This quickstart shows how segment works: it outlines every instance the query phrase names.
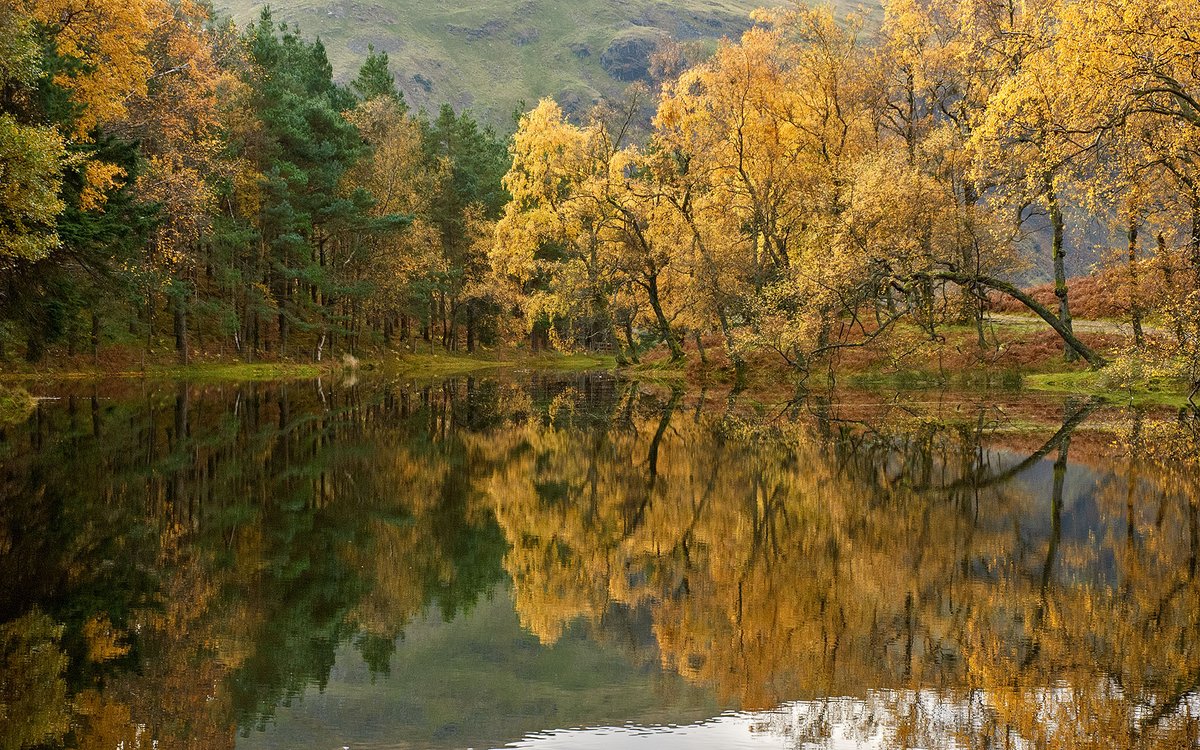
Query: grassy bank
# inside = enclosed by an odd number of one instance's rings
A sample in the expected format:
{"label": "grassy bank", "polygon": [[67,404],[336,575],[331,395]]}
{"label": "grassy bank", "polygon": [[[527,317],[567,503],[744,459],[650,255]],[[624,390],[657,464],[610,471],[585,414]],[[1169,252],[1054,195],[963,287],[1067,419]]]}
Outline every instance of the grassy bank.
{"label": "grassy bank", "polygon": [[[793,391],[799,386],[818,389],[845,387],[882,390],[957,389],[1014,391],[1024,389],[1041,392],[1098,396],[1112,403],[1181,406],[1187,404],[1187,384],[1166,378],[1118,379],[1115,370],[1093,371],[1063,361],[1061,341],[1051,332],[1031,327],[1025,319],[1012,316],[993,321],[994,346],[981,351],[969,327],[944,327],[939,342],[922,341],[923,332],[898,330],[911,345],[900,356],[884,347],[871,346],[838,352],[832,360],[821,363],[806,378],[777,355],[762,351],[748,353],[744,387],[751,391],[774,392]],[[569,372],[618,369],[614,356],[590,354],[531,353],[520,347],[465,353],[440,350],[414,352],[376,351],[361,359],[337,358],[321,363],[283,361],[251,363],[224,361],[218,356],[198,355],[199,362],[183,367],[166,358],[137,367],[131,353],[102,352],[100,367],[78,360],[58,361],[55,366],[37,368],[22,364],[0,364],[0,381],[17,385],[43,381],[132,379],[210,382],[241,382],[308,379],[350,373],[419,379],[432,379],[488,372],[534,370]],[[715,338],[707,342],[703,361],[693,342],[686,343],[686,360],[672,363],[662,345],[642,354],[641,363],[620,368],[627,376],[647,382],[662,382],[676,388],[690,383],[698,387],[733,385],[736,378],[721,341]],[[1108,332],[1096,331],[1085,335],[1101,350],[1119,351],[1124,340]]]}
{"label": "grassy bank", "polygon": [[186,365],[154,364],[142,369],[123,369],[113,370],[97,368],[21,370],[0,372],[0,382],[34,382],[47,380],[62,381],[68,380],[91,381],[114,379],[186,380],[201,381],[256,381],[305,379],[317,377],[334,368],[315,364],[284,362],[267,363],[201,363]]}
{"label": "grassy bank", "polygon": [[334,360],[322,363],[296,362],[201,362],[188,365],[152,363],[143,368],[78,366],[36,368],[25,366],[0,370],[0,382],[21,383],[74,380],[91,381],[114,379],[180,380],[203,382],[242,382],[309,379],[348,372],[375,373],[398,377],[423,378],[447,377],[491,370],[521,368],[568,372],[615,369],[615,359],[610,356],[579,354],[546,354],[530,355],[517,351],[490,351],[473,354],[442,352],[403,354],[389,353],[354,361]]}

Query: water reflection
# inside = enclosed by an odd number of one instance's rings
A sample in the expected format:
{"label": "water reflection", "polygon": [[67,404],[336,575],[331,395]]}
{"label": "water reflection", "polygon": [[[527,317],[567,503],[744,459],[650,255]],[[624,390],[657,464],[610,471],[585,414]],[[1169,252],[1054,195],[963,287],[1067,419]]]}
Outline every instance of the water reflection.
{"label": "water reflection", "polygon": [[1200,734],[1200,588],[1197,577],[1199,475],[1188,464],[1136,459],[1116,443],[1160,448],[1170,419],[1108,410],[1088,401],[950,398],[926,403],[851,394],[780,407],[582,375],[450,381],[435,385],[295,383],[66,391],[0,437],[0,748],[149,746],[152,741],[183,747],[436,746],[625,747],[644,735],[662,746],[883,747],[1196,747]]}

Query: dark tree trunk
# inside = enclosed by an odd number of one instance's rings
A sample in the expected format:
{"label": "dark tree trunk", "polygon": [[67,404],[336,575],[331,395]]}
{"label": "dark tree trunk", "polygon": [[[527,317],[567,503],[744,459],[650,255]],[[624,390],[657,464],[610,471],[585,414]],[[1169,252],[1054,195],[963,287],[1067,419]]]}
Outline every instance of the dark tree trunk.
{"label": "dark tree trunk", "polygon": [[26,347],[26,360],[31,363],[36,363],[40,361],[44,355],[44,342],[41,337],[41,332],[35,331],[27,334]]}
{"label": "dark tree trunk", "polygon": [[950,281],[957,284],[996,290],[1013,297],[1039,316],[1056,331],[1068,346],[1070,346],[1094,368],[1102,367],[1107,364],[1107,360],[1077,338],[1071,329],[1064,325],[1060,319],[1033,298],[1011,283],[981,274],[972,274],[955,271],[940,271],[930,274],[932,278]]}
{"label": "dark tree trunk", "polygon": [[186,365],[190,364],[190,355],[187,331],[187,304],[185,296],[181,295],[175,299],[173,315],[174,321],[174,333],[176,350],[181,364]]}
{"label": "dark tree trunk", "polygon": [[1139,229],[1137,221],[1130,221],[1127,237],[1128,241],[1128,259],[1130,278],[1130,312],[1135,341],[1135,345],[1140,349],[1144,343],[1144,334],[1142,322],[1142,313],[1140,301],[1139,278],[1137,264],[1137,248]]}
{"label": "dark tree trunk", "polygon": [[466,344],[468,353],[474,353],[476,348],[476,338],[475,325],[474,306],[470,301],[466,305]]}
{"label": "dark tree trunk", "polygon": [[647,288],[649,300],[661,333],[671,353],[671,360],[677,362],[683,360],[685,356],[682,347],[671,331],[670,324],[662,308],[658,286],[658,277],[657,273],[648,274],[646,289]]}
{"label": "dark tree trunk", "polygon": [[1200,289],[1200,189],[1193,187],[1191,194],[1191,207],[1192,211],[1191,222],[1190,255],[1190,261],[1194,277],[1194,285]]}
{"label": "dark tree trunk", "polygon": [[98,357],[100,341],[100,320],[97,312],[93,310],[91,317],[90,343],[93,363],[94,365],[98,364]]}
{"label": "dark tree trunk", "polygon": [[635,364],[640,362],[637,343],[634,338],[632,324],[632,315],[625,315],[623,318],[623,330],[629,352],[629,360]]}
{"label": "dark tree trunk", "polygon": [[[1065,221],[1051,179],[1048,175],[1046,181],[1046,194],[1053,234],[1052,245],[1052,254],[1055,294],[1059,301],[1059,319],[1065,329],[1074,333],[1069,303],[1069,293],[1065,265],[1066,252],[1064,243],[1065,235]],[[1068,343],[1064,345],[1064,356],[1067,361],[1075,361],[1078,357],[1078,351]]]}

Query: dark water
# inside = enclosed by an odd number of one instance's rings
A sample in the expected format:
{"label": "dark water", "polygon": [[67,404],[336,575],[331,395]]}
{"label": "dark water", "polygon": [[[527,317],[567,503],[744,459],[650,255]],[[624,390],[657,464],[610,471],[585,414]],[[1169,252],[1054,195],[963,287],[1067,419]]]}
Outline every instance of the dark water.
{"label": "dark water", "polygon": [[27,422],[2,429],[0,451],[0,747],[159,748],[745,747],[1192,748],[1200,736],[1199,478],[1125,458],[1118,421],[1134,419],[1081,402],[1011,396],[890,398],[864,393],[781,406],[628,383],[602,376],[523,376],[419,385],[383,382],[73,387],[51,392]]}

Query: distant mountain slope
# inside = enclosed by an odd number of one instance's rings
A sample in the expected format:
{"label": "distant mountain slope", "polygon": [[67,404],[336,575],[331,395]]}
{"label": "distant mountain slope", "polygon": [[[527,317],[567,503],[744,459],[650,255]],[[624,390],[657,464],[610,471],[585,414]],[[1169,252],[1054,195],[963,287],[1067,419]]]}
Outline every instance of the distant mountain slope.
{"label": "distant mountain slope", "polygon": [[[506,128],[513,110],[522,103],[532,106],[540,97],[553,96],[569,110],[585,108],[602,95],[619,91],[627,82],[645,75],[647,56],[661,38],[714,41],[725,36],[736,38],[749,24],[749,14],[757,6],[782,4],[783,0],[401,0],[278,0],[270,5],[277,19],[298,24],[304,34],[321,36],[339,78],[350,78],[371,45],[388,52],[398,81],[412,105],[432,109],[447,101],[460,109],[468,107],[487,120]],[[216,0],[241,26],[257,17],[264,0]]]}

